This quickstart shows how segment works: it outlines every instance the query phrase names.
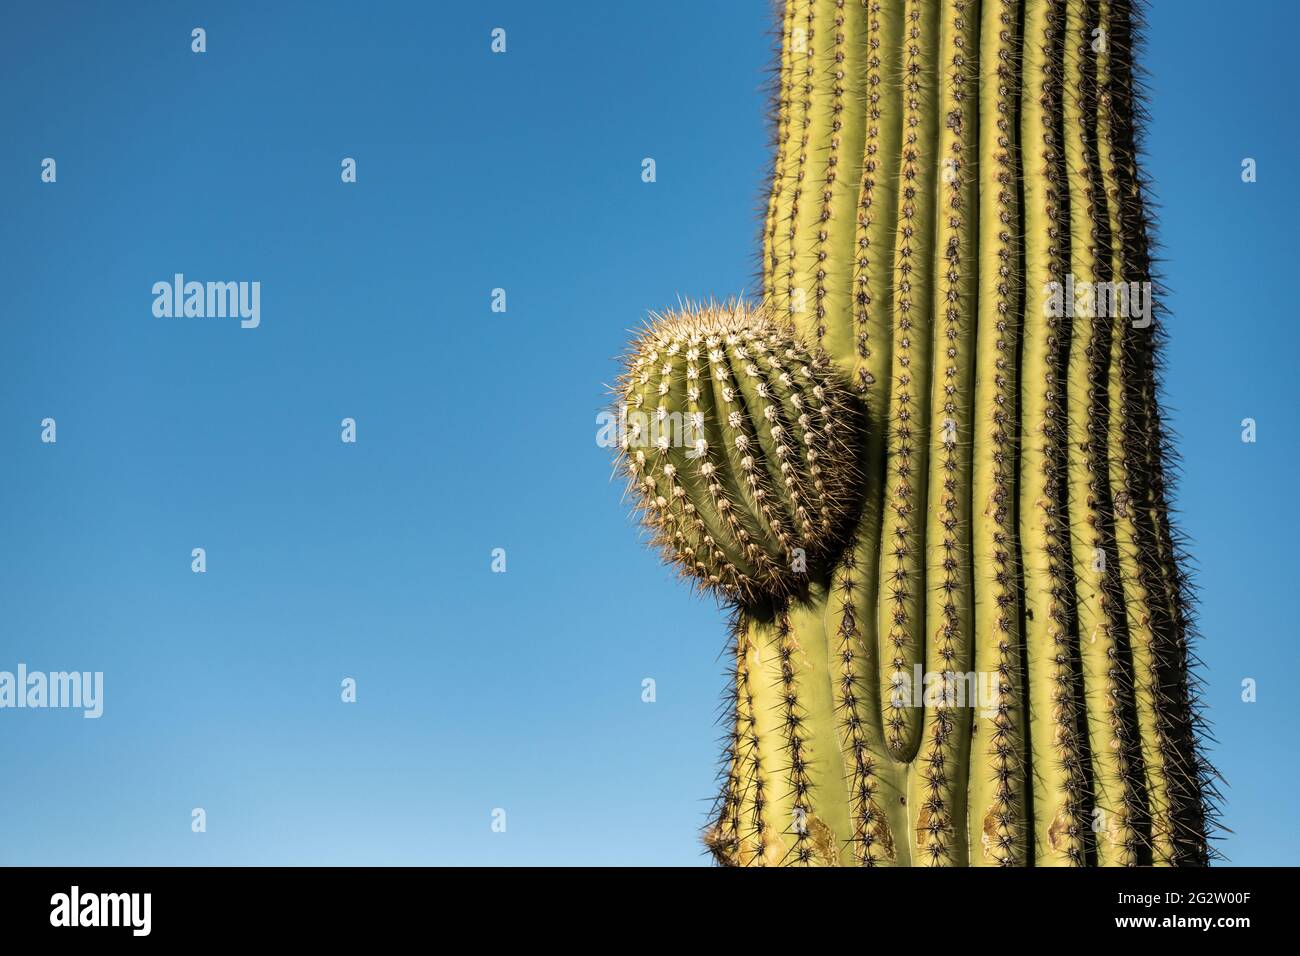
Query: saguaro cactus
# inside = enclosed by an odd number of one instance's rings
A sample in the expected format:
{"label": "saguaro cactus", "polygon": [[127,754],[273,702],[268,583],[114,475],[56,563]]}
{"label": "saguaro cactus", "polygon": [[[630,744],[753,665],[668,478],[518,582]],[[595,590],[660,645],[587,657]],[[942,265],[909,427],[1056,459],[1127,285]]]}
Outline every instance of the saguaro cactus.
{"label": "saguaro cactus", "polygon": [[[1157,403],[1159,322],[1151,313],[1151,253],[1135,144],[1134,12],[1128,0],[786,0],[774,92],[775,161],[762,243],[763,301],[685,309],[656,319],[632,350],[619,393],[623,414],[643,417],[624,430],[621,458],[646,517],[669,556],[733,607],[734,713],[720,799],[705,842],[721,864],[934,865],[1205,865],[1213,776],[1202,756],[1190,666],[1188,590],[1169,513],[1167,440]],[[686,423],[677,438],[647,426],[677,415]]]}

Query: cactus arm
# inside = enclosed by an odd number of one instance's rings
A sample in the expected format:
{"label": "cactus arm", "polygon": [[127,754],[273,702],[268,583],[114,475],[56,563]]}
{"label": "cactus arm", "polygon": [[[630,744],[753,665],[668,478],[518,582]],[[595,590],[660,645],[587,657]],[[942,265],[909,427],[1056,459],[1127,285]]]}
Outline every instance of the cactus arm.
{"label": "cactus arm", "polygon": [[902,126],[893,282],[895,293],[885,487],[886,500],[879,602],[880,630],[885,638],[880,660],[887,747],[897,760],[910,761],[918,749],[922,710],[900,699],[914,681],[914,668],[924,660],[924,551],[927,406],[929,402],[932,269],[927,257],[933,238],[934,187],[937,178],[935,96],[935,66],[938,31],[938,0],[906,0],[903,6]]}
{"label": "cactus arm", "polygon": [[962,675],[945,681],[945,697],[925,707],[923,737],[916,770],[909,778],[909,803],[913,809],[918,861],[938,865],[967,865],[966,798],[973,699],[964,676],[973,669],[973,632],[970,554],[971,405],[973,397],[972,357],[977,271],[973,261],[976,251],[978,107],[978,16],[970,0],[943,0],[940,19],[938,116],[943,120],[939,131],[936,221],[931,267],[933,274],[933,357],[927,516],[925,672],[931,675]]}

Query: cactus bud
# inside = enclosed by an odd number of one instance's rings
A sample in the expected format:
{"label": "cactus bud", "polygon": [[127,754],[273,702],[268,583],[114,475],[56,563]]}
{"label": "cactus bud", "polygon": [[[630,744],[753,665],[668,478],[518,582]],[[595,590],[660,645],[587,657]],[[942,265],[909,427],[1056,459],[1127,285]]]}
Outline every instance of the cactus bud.
{"label": "cactus bud", "polygon": [[[810,575],[826,571],[857,504],[855,413],[851,394],[836,381],[829,360],[806,346],[792,327],[771,317],[764,309],[735,301],[722,304],[691,305],[659,315],[632,345],[618,389],[628,442],[618,456],[642,515],[668,560],[725,598],[745,601],[778,597],[801,591]],[[787,374],[795,366],[808,370],[803,383]],[[816,397],[819,404],[803,401],[808,393]],[[646,367],[657,371],[648,378],[641,373]],[[711,539],[717,547],[700,546]]]}

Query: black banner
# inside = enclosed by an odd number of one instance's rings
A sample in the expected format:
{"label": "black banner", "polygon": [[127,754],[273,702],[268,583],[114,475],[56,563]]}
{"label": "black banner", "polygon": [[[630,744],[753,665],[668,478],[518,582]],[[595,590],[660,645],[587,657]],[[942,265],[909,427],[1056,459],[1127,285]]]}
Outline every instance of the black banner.
{"label": "black banner", "polygon": [[1288,869],[1224,868],[1201,870],[803,870],[732,871],[715,869],[595,870],[582,869],[28,868],[0,870],[0,922],[7,943],[30,938],[81,945],[154,939],[181,942],[402,940],[413,932],[452,926],[498,939],[519,934],[554,942],[598,932],[606,940],[679,930],[699,939],[716,920],[721,933],[747,928],[763,942],[793,931],[804,940],[850,930],[872,940],[984,946],[1040,928],[1057,944],[1099,936],[1164,940],[1177,944],[1194,934],[1226,946],[1257,930],[1280,932],[1288,925],[1281,912],[1293,874]]}

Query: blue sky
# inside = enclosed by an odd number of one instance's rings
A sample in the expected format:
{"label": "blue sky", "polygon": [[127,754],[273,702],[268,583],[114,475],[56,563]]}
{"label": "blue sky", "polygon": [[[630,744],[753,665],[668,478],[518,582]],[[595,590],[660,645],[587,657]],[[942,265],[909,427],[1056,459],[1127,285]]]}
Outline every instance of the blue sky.
{"label": "blue sky", "polygon": [[[0,864],[704,863],[696,836],[714,793],[724,616],[684,590],[639,542],[594,431],[619,352],[648,307],[751,289],[757,202],[767,160],[762,84],[770,57],[766,3],[659,0],[558,16],[544,4],[133,3],[128,7],[49,3],[14,9],[0,38],[0,201],[6,297],[0,365],[0,667],[105,672],[105,716],[91,721],[71,711],[0,710]],[[1221,741],[1211,753],[1228,782],[1223,850],[1236,864],[1294,862],[1300,840],[1285,805],[1295,791],[1292,594],[1296,431],[1288,341],[1296,138],[1286,44],[1300,14],[1281,1],[1235,16],[1204,2],[1161,0],[1150,13],[1148,172],[1156,186],[1171,312],[1166,403],[1186,461],[1178,505],[1199,566],[1206,708]],[[151,286],[179,272],[196,279],[261,281],[261,321],[153,318]],[[340,183],[341,158],[357,159],[358,183]],[[57,419],[58,444],[40,443],[42,418]],[[1242,157],[1258,160],[1258,183],[1240,182]],[[492,28],[507,29],[507,54],[489,52]],[[339,702],[342,678],[357,680],[357,704]],[[57,159],[57,184],[39,182],[45,156]],[[1258,703],[1240,702],[1245,677],[1259,680]],[[193,27],[206,28],[208,52],[190,53]],[[357,420],[357,443],[339,441],[342,418]],[[1241,442],[1242,418],[1258,420],[1258,442]],[[207,549],[207,573],[190,572],[194,547]],[[207,833],[190,832],[194,807],[207,811]],[[490,572],[496,547],[507,549],[507,574]],[[639,178],[645,156],[657,160],[657,183]],[[489,309],[496,288],[507,289],[507,313]],[[644,677],[657,681],[656,703],[641,702]],[[491,831],[493,809],[506,810],[506,833]]]}

